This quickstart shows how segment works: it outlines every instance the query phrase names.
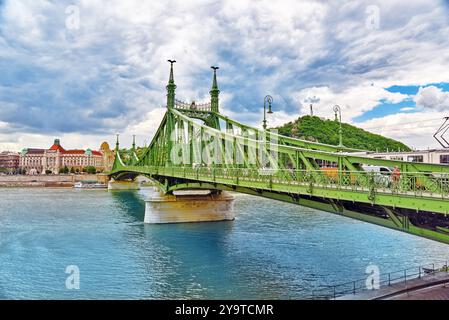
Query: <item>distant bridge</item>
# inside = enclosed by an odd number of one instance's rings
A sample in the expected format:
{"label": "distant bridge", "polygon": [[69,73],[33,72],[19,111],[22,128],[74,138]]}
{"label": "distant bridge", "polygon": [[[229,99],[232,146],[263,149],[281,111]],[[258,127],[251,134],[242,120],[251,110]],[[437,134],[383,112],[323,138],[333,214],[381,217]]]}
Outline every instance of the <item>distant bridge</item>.
{"label": "distant bridge", "polygon": [[[131,156],[124,160],[120,153],[118,138],[116,145],[116,158],[109,176],[115,180],[132,180],[141,174],[157,182],[161,190],[168,194],[181,189],[201,189],[234,191],[289,202],[330,212],[406,232],[449,244],[449,166],[370,158],[358,155],[356,149],[319,143],[283,136],[269,130],[260,130],[228,118],[219,112],[219,91],[217,83],[216,68],[214,68],[210,103],[201,104],[181,102],[175,99],[175,85],[173,73],[173,62],[171,62],[170,75],[167,87],[167,109],[160,125],[149,146],[138,157],[134,141]],[[366,165],[393,167],[399,167],[400,174],[377,173],[365,171]],[[331,168],[322,168],[321,163],[331,164]]]}

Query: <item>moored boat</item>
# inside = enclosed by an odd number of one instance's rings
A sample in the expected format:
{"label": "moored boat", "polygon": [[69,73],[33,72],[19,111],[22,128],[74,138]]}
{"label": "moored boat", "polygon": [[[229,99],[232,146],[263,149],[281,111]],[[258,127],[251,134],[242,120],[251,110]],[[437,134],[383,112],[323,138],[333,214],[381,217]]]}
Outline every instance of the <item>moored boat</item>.
{"label": "moored boat", "polygon": [[83,189],[106,189],[108,185],[91,180],[86,180],[88,181],[81,181],[74,184],[74,188]]}

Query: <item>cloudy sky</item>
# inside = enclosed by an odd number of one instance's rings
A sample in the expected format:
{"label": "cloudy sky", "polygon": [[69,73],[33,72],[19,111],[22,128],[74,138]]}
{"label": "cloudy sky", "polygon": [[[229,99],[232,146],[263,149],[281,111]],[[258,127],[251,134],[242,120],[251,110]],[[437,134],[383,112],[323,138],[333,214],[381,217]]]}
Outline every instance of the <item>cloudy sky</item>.
{"label": "cloudy sky", "polygon": [[275,1],[228,0],[210,1],[205,0],[155,1],[130,0],[97,1],[91,0],[69,1],[7,0],[0,3],[0,149],[19,150],[25,147],[48,147],[54,138],[60,138],[64,147],[97,148],[103,139],[113,143],[115,133],[121,133],[123,143],[130,143],[132,134],[136,134],[139,145],[149,141],[164,113],[165,89],[169,69],[168,58],[176,59],[175,74],[177,97],[183,100],[208,101],[211,82],[211,65],[220,65],[219,80],[222,113],[246,123],[260,126],[264,95],[273,95],[275,113],[269,119],[269,125],[281,124],[309,112],[309,101],[314,101],[314,114],[333,118],[332,105],[341,105],[343,121],[352,123],[371,131],[398,139],[415,148],[438,147],[432,136],[449,111],[449,1],[416,0],[400,1],[316,1],[289,0]]}

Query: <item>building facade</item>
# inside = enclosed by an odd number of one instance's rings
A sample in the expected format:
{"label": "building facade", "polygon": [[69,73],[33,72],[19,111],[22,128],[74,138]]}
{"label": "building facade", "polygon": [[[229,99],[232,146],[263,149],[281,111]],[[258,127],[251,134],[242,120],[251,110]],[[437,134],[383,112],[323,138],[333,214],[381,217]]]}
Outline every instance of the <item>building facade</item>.
{"label": "building facade", "polygon": [[19,169],[20,157],[19,153],[14,152],[4,151],[5,152],[0,152],[0,170],[8,172],[15,172]]}
{"label": "building facade", "polygon": [[48,149],[25,149],[20,153],[19,167],[25,170],[29,174],[40,174],[51,173],[55,174],[59,173],[62,169],[66,168],[72,172],[81,172],[85,168],[90,166],[94,167],[99,171],[103,171],[105,168],[103,159],[104,159],[103,153],[99,151],[94,151],[90,149],[84,150],[77,149],[67,150],[62,147],[59,139],[55,139],[53,145]]}
{"label": "building facade", "polygon": [[438,164],[449,165],[449,149],[431,149],[427,150],[417,150],[405,152],[371,152],[363,153],[363,155],[374,158],[381,159],[395,160],[412,162],[425,163]]}
{"label": "building facade", "polygon": [[26,173],[31,174],[36,174],[44,172],[43,167],[43,160],[45,152],[45,149],[28,148],[30,149],[23,149],[20,155],[19,164],[19,168],[26,171]]}

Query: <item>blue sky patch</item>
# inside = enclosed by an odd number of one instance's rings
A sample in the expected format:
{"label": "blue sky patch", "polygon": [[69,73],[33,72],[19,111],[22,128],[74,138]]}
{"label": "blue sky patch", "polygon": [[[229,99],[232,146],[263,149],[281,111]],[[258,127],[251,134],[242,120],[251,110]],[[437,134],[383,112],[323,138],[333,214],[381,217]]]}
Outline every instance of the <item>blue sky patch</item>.
{"label": "blue sky patch", "polygon": [[[416,103],[413,101],[413,97],[412,97],[398,103],[390,103],[383,99],[378,102],[380,102],[378,106],[353,119],[354,122],[357,123],[363,122],[375,118],[379,118],[398,113],[412,113],[420,111],[420,109],[416,107]],[[440,89],[445,92],[449,92],[449,83],[444,82],[440,83],[433,83],[420,86],[411,85],[405,86],[395,85],[384,89],[392,93],[398,93],[413,96],[417,94],[420,87],[425,87],[434,86]]]}
{"label": "blue sky patch", "polygon": [[[417,112],[416,105],[414,101],[410,99],[405,100],[398,103],[389,103],[385,100],[381,100],[379,105],[373,109],[353,119],[355,123],[363,122],[375,118],[379,118],[398,113],[410,113]],[[408,109],[412,107],[414,109]]]}
{"label": "blue sky patch", "polygon": [[433,83],[422,86],[417,86],[413,85],[407,86],[401,86],[395,85],[384,89],[386,90],[393,93],[398,93],[410,95],[415,95],[417,94],[420,87],[424,87],[433,86],[440,88],[443,91],[449,91],[449,83],[444,82],[440,83]]}

